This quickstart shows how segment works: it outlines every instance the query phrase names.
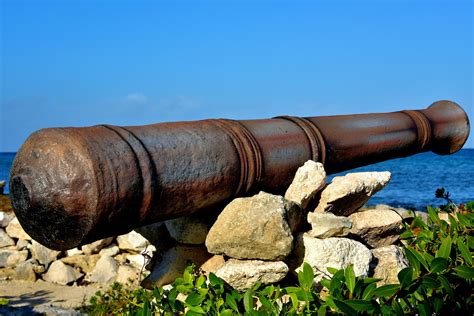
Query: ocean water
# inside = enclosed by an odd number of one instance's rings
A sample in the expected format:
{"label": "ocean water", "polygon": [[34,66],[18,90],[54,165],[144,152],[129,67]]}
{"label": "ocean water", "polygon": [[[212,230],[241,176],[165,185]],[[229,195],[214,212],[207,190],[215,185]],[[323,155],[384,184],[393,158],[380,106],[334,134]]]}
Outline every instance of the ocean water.
{"label": "ocean water", "polygon": [[[443,187],[451,193],[451,198],[457,203],[463,203],[474,200],[474,149],[464,149],[454,154],[447,156],[441,156],[431,153],[424,153],[405,158],[396,159],[355,169],[332,176],[329,178],[349,172],[364,171],[388,171],[392,172],[392,178],[387,187],[373,196],[369,201],[368,205],[387,204],[398,207],[403,207],[412,209],[425,210],[427,205],[437,206],[443,203],[441,199],[436,199],[434,194],[437,188]],[[10,168],[14,158],[15,153],[0,153],[0,180],[8,180]],[[8,185],[4,192],[8,194]]]}

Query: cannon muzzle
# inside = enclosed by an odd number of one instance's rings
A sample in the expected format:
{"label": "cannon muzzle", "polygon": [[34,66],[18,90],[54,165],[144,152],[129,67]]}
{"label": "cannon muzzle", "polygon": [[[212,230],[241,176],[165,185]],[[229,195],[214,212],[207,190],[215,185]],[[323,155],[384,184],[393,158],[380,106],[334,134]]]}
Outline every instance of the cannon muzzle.
{"label": "cannon muzzle", "polygon": [[469,135],[469,118],[461,107],[451,101],[440,101],[423,110],[411,110],[389,113],[350,115],[305,118],[286,116],[260,120],[234,120],[216,119],[125,127],[103,125],[81,128],[46,128],[33,133],[24,143],[15,158],[11,172],[10,187],[13,207],[22,226],[31,237],[49,248],[64,250],[105,237],[125,233],[139,226],[211,209],[236,197],[248,195],[261,190],[273,193],[281,193],[288,187],[297,169],[309,159],[323,163],[329,174],[394,158],[430,151],[440,154],[450,154],[460,150]]}

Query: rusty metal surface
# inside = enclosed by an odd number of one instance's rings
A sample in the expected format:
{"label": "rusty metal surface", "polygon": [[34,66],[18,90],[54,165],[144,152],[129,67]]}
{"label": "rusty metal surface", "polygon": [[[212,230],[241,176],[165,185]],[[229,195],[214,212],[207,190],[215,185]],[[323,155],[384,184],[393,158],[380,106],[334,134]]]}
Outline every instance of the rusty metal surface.
{"label": "rusty metal surface", "polygon": [[43,245],[55,249],[64,250],[105,237],[125,233],[138,226],[214,208],[235,197],[249,195],[261,190],[273,193],[282,193],[290,183],[297,168],[310,159],[323,162],[328,174],[389,159],[403,157],[430,150],[440,154],[451,154],[462,147],[469,134],[469,121],[461,107],[451,101],[439,101],[424,110],[411,110],[389,113],[300,118],[284,116],[271,119],[238,121],[218,119],[189,122],[164,123],[142,126],[123,127],[104,125],[82,128],[53,128],[37,131],[28,138],[16,156],[11,172],[10,189],[15,212],[26,232]]}

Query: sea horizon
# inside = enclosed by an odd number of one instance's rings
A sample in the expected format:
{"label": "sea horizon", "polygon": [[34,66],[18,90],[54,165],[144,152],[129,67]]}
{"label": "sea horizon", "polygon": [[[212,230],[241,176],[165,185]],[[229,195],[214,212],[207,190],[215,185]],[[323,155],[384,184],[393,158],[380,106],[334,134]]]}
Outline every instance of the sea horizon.
{"label": "sea horizon", "polygon": [[[449,191],[454,202],[459,204],[474,201],[474,153],[474,148],[464,148],[451,155],[442,156],[429,152],[422,153],[407,157],[394,159],[353,169],[328,176],[328,183],[335,177],[354,172],[381,171],[391,171],[392,179],[384,189],[377,193],[368,201],[367,205],[386,204],[395,207],[401,207],[409,209],[426,210],[426,206],[439,206],[445,201],[435,198],[435,190],[442,187]],[[16,152],[0,152],[0,179],[7,182],[4,193],[9,194],[8,184],[10,169]],[[420,175],[420,170],[424,171]]]}

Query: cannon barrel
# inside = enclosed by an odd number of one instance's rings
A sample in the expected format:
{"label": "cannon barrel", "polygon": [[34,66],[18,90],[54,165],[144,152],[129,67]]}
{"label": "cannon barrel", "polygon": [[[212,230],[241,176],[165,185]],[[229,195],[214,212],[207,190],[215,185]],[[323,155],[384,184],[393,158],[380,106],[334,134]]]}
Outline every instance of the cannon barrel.
{"label": "cannon barrel", "polygon": [[459,105],[449,101],[439,101],[423,110],[410,110],[388,113],[310,117],[305,118],[286,116],[260,120],[238,120],[215,119],[125,127],[106,125],[78,128],[49,128],[40,130],[30,135],[16,155],[11,172],[10,187],[13,207],[22,226],[31,237],[49,248],[63,250],[109,236],[125,233],[140,226],[210,209],[236,197],[248,195],[261,190],[273,193],[282,193],[289,185],[297,169],[309,159],[323,163],[329,174],[394,158],[404,157],[429,150],[441,155],[455,153],[463,146],[469,134],[469,122],[466,114]]}

